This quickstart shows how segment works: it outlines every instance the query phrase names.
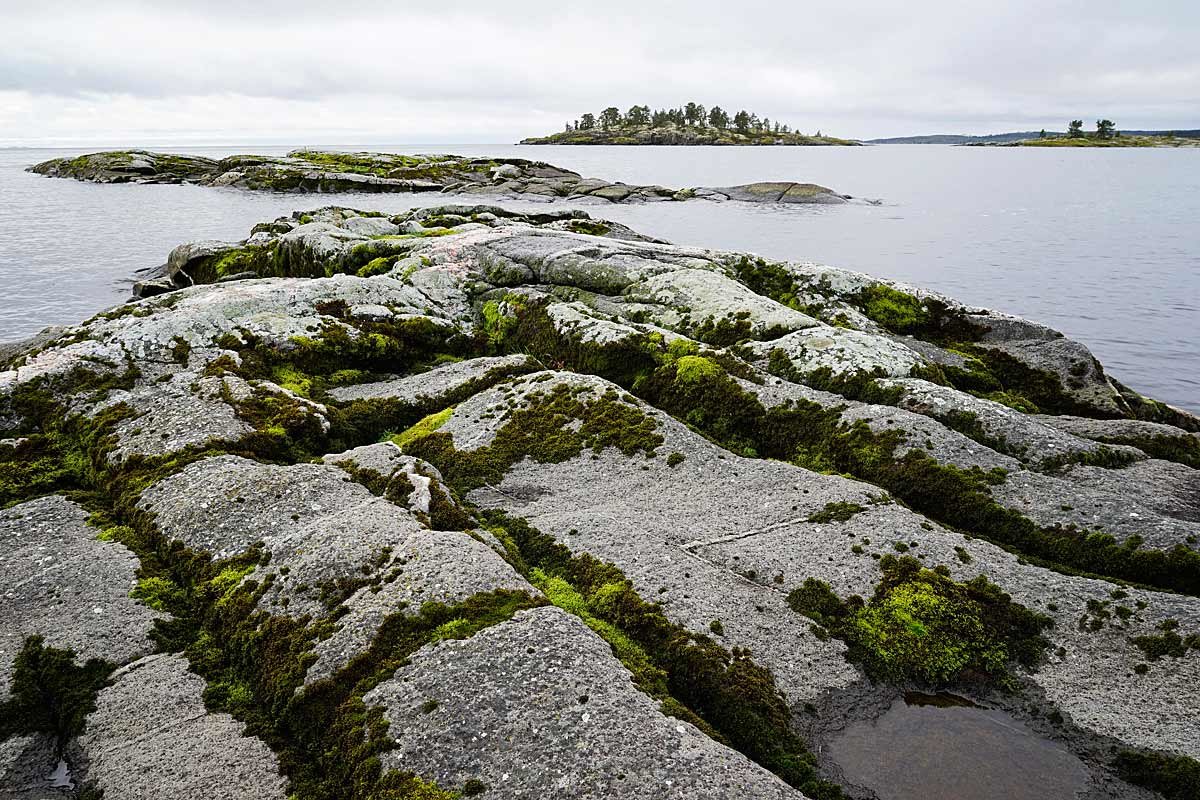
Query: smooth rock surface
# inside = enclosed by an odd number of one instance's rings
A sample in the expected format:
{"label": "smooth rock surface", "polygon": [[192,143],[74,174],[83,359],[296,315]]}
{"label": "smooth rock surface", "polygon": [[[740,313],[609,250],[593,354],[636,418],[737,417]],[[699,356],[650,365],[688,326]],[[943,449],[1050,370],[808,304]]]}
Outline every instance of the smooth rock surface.
{"label": "smooth rock surface", "polygon": [[86,525],[87,512],[62,496],[49,496],[0,511],[0,572],[6,576],[0,596],[0,698],[10,691],[10,667],[28,636],[43,635],[46,646],[74,650],[80,663],[96,657],[120,666],[154,650],[148,632],[159,614],[131,599],[139,559],[121,544],[97,540],[98,530]]}
{"label": "smooth rock surface", "polygon": [[[633,687],[629,672],[614,659],[609,646],[573,616],[549,606],[524,612],[465,641],[450,640],[418,651],[409,665],[364,697],[366,703],[382,705],[396,735],[397,748],[380,756],[385,768],[411,769],[446,786],[460,787],[473,778],[487,786],[484,797],[541,798],[548,796],[582,798],[800,798],[805,797],[738,753],[719,746],[688,723],[661,715],[655,702]],[[424,701],[436,701],[436,708],[423,712]]]}
{"label": "smooth rock surface", "polygon": [[243,725],[228,715],[207,713],[201,695],[205,681],[188,671],[186,661],[176,655],[160,654],[137,661],[114,674],[114,684],[98,693],[96,712],[89,716],[88,728],[75,745],[74,760],[82,765],[80,774],[112,800],[139,800],[150,797],[179,800],[203,797],[219,800],[255,800],[286,797],[285,784],[272,751],[260,740],[242,735]]}

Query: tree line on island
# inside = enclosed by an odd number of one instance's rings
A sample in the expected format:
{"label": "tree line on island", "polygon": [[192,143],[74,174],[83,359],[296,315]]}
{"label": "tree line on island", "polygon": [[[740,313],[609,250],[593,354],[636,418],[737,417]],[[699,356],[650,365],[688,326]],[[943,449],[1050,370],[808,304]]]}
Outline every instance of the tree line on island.
{"label": "tree line on island", "polygon": [[[565,125],[565,132],[601,130],[605,131],[638,128],[688,127],[702,129],[710,128],[720,131],[732,131],[744,134],[786,134],[796,132],[789,125],[773,122],[767,117],[760,118],[756,113],[740,110],[732,115],[718,105],[708,109],[700,103],[689,102],[677,108],[652,110],[648,105],[633,105],[625,112],[614,106],[606,108],[598,114],[587,113]],[[818,130],[816,136],[822,136]]]}
{"label": "tree line on island", "polygon": [[[1076,119],[1070,122],[1066,134],[1067,138],[1092,138],[1104,140],[1113,139],[1120,136],[1120,132],[1116,130],[1114,121],[1106,119],[1096,120],[1096,131],[1089,136],[1083,129],[1084,121]],[[1039,138],[1046,139],[1049,135],[1043,128],[1039,134]]]}

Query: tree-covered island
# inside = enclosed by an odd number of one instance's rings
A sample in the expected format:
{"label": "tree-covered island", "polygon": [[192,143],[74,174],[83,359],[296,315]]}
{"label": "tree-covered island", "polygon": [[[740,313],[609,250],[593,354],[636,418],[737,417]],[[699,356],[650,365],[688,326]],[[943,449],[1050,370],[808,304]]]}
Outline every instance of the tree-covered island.
{"label": "tree-covered island", "polygon": [[857,145],[861,142],[822,135],[819,130],[814,134],[804,134],[790,126],[746,110],[740,110],[732,114],[719,106],[708,108],[701,104],[690,102],[677,108],[652,110],[648,105],[634,105],[624,112],[612,105],[597,114],[587,113],[565,124],[564,130],[548,136],[524,138],[519,144],[694,145]]}
{"label": "tree-covered island", "polygon": [[1047,132],[1043,128],[1036,137],[1001,144],[1005,146],[1044,147],[1200,147],[1200,141],[1193,136],[1180,136],[1173,132],[1121,132],[1112,120],[1103,118],[1096,121],[1094,131],[1085,131],[1083,119],[1070,120],[1066,132]]}

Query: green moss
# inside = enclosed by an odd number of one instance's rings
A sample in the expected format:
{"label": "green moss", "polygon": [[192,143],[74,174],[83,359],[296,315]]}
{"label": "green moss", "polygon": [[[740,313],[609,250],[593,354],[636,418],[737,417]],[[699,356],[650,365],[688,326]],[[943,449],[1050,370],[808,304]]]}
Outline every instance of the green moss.
{"label": "green moss", "polygon": [[404,451],[433,463],[456,489],[463,491],[489,484],[499,484],[510,466],[527,456],[541,463],[559,463],[579,455],[587,448],[596,453],[613,446],[628,457],[640,452],[651,455],[663,439],[656,431],[656,423],[636,406],[621,399],[614,390],[593,398],[559,382],[547,392],[528,394],[525,405],[508,412],[508,421],[498,430],[491,445],[466,452],[455,451],[450,435],[434,432],[406,441]]}
{"label": "green moss", "polygon": [[1017,603],[981,576],[962,584],[951,580],[947,569],[927,570],[915,558],[886,556],[879,562],[884,576],[868,603],[855,596],[843,602],[825,585],[812,579],[789,595],[788,603],[848,644],[847,658],[861,665],[873,679],[897,683],[916,681],[939,685],[979,681],[1011,686],[1010,664],[1016,663],[1027,669],[1035,668],[1049,643],[1040,633],[1051,621]]}
{"label": "green moss", "polygon": [[185,339],[176,335],[172,341],[172,356],[175,361],[183,366],[187,366],[190,358],[191,344]]}
{"label": "green moss", "polygon": [[178,605],[183,599],[183,591],[168,578],[155,576],[139,579],[134,589],[130,594],[133,598],[140,600],[146,605],[155,610],[166,611]]}
{"label": "green moss", "polygon": [[676,371],[676,379],[684,383],[695,383],[710,377],[723,374],[721,368],[712,360],[703,356],[691,355],[681,356],[675,363]]}
{"label": "green moss", "polygon": [[449,621],[438,626],[432,633],[432,641],[441,641],[451,639],[467,639],[475,630],[471,620],[463,618],[457,618]]}
{"label": "green moss", "polygon": [[403,448],[423,438],[432,434],[448,421],[454,410],[452,406],[427,416],[406,430],[391,437],[391,441]]}
{"label": "green moss", "polygon": [[87,484],[92,470],[90,459],[59,437],[34,434],[15,447],[0,447],[0,509],[43,495],[76,489]]}
{"label": "green moss", "polygon": [[806,313],[810,310],[808,305],[800,301],[800,297],[806,294],[797,277],[786,265],[768,261],[760,257],[739,256],[729,267],[734,277],[757,294],[768,297],[790,308]]}
{"label": "green moss", "polygon": [[478,779],[472,778],[464,782],[461,794],[465,797],[476,796],[484,793],[489,789],[488,785]]}
{"label": "green moss", "polygon": [[859,292],[853,299],[866,316],[894,333],[907,334],[917,334],[927,330],[931,322],[931,314],[922,300],[912,295],[895,289],[884,284],[872,284]]}
{"label": "green moss", "polygon": [[767,339],[776,338],[787,331],[776,331],[765,333],[760,337],[754,337],[750,317],[750,311],[741,311],[732,316],[724,316],[718,319],[711,316],[707,317],[698,325],[693,326],[690,331],[691,337],[716,347],[727,347],[751,338],[762,338]]}
{"label": "green moss", "polygon": [[610,232],[611,229],[609,225],[599,220],[581,219],[573,219],[568,221],[567,225],[568,229],[574,232],[584,234],[595,236],[603,236]]}
{"label": "green moss", "polygon": [[355,274],[359,277],[371,277],[388,273],[392,270],[399,256],[394,255],[375,258],[368,262],[357,270]]}
{"label": "green moss", "polygon": [[808,523],[817,523],[844,522],[852,518],[853,516],[866,510],[864,506],[854,503],[842,501],[828,502],[821,511],[814,513],[807,518]]}
{"label": "green moss", "polygon": [[313,389],[313,381],[311,376],[305,374],[292,365],[282,364],[272,369],[271,380],[283,388],[305,397],[309,397]]}
{"label": "green moss", "polygon": [[1200,796],[1200,762],[1186,756],[1153,752],[1124,750],[1117,753],[1114,764],[1117,774],[1127,782],[1156,791],[1168,800],[1193,800]]}
{"label": "green moss", "polygon": [[1178,631],[1178,622],[1170,619],[1159,623],[1160,633],[1135,637],[1132,641],[1146,656],[1149,661],[1156,661],[1165,656],[1176,658],[1183,658],[1189,649],[1195,649],[1200,650],[1200,634],[1181,635]]}
{"label": "green moss", "polygon": [[1177,462],[1200,470],[1200,437],[1192,435],[1155,435],[1153,436],[1111,436],[1097,437],[1097,441],[1113,444],[1130,445],[1138,448],[1151,457]]}
{"label": "green moss", "polygon": [[625,584],[613,582],[591,588],[588,596],[584,595],[562,577],[547,574],[536,566],[528,571],[528,578],[532,584],[542,591],[553,604],[578,617],[611,646],[614,654],[633,674],[636,682],[647,688],[661,700],[665,698],[666,692],[660,687],[664,677],[653,664],[648,654],[621,629],[597,615],[593,610],[594,605],[600,613],[620,595],[630,589]]}
{"label": "green moss", "polygon": [[247,273],[253,273],[261,277],[282,276],[276,254],[276,243],[265,246],[244,246],[232,248],[191,262],[187,274],[194,284],[210,284],[232,276]]}
{"label": "green moss", "polygon": [[[1033,369],[1014,357],[1000,350],[977,345],[959,344],[959,348],[967,352],[984,364],[987,370],[1008,393],[1019,395],[1027,403],[1048,414],[1072,414],[1089,417],[1120,416],[1119,414],[1109,413],[1073,397],[1057,375]],[[1104,373],[1097,362],[1091,366],[1101,377]]]}
{"label": "green moss", "polygon": [[207,588],[218,597],[218,601],[226,599],[234,593],[245,577],[256,569],[256,564],[238,564],[234,563],[221,569],[217,574],[207,581]]}
{"label": "green moss", "polygon": [[500,305],[496,300],[486,302],[481,310],[482,322],[482,331],[488,343],[493,346],[499,345],[505,340],[517,325],[517,318],[508,314],[502,313]]}
{"label": "green moss", "polygon": [[45,733],[55,737],[60,753],[70,738],[83,732],[87,715],[95,709],[95,695],[106,685],[115,665],[99,659],[90,659],[81,665],[77,664],[75,651],[46,646],[42,636],[29,636],[12,663],[10,697],[0,703],[0,742],[14,735]]}

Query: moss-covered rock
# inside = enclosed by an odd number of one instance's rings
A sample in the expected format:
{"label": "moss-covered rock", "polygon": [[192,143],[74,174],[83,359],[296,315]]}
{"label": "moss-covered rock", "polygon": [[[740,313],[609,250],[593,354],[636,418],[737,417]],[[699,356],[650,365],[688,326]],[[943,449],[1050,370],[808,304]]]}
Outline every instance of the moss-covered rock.
{"label": "moss-covered rock", "polygon": [[[214,768],[252,773],[252,792],[309,800],[490,794],[521,766],[520,784],[540,788],[547,776],[613,793],[644,788],[651,774],[718,796],[836,798],[805,738],[822,736],[900,683],[954,685],[1038,712],[1080,754],[1128,750],[1116,763],[1088,757],[1100,780],[1146,783],[1158,753],[1196,756],[1200,573],[1191,414],[1142,398],[1093,368],[1069,371],[1084,350],[1048,328],[845,270],[665,244],[575,211],[516,212],[493,206],[453,205],[386,215],[329,206],[258,224],[244,241],[178,247],[150,296],[5,353],[0,398],[0,560],[17,575],[3,618],[23,722],[0,743],[0,771],[63,752],[87,791],[159,793],[212,781]],[[277,163],[236,156],[221,168],[290,189],[320,187],[332,169],[349,182],[434,182],[462,167],[488,187],[520,182],[559,197],[551,167],[480,160],[406,160],[308,153]],[[1170,784],[1186,786],[1190,761],[1169,762]],[[559,731],[555,743],[514,731]],[[30,684],[34,655],[50,666]]]}

